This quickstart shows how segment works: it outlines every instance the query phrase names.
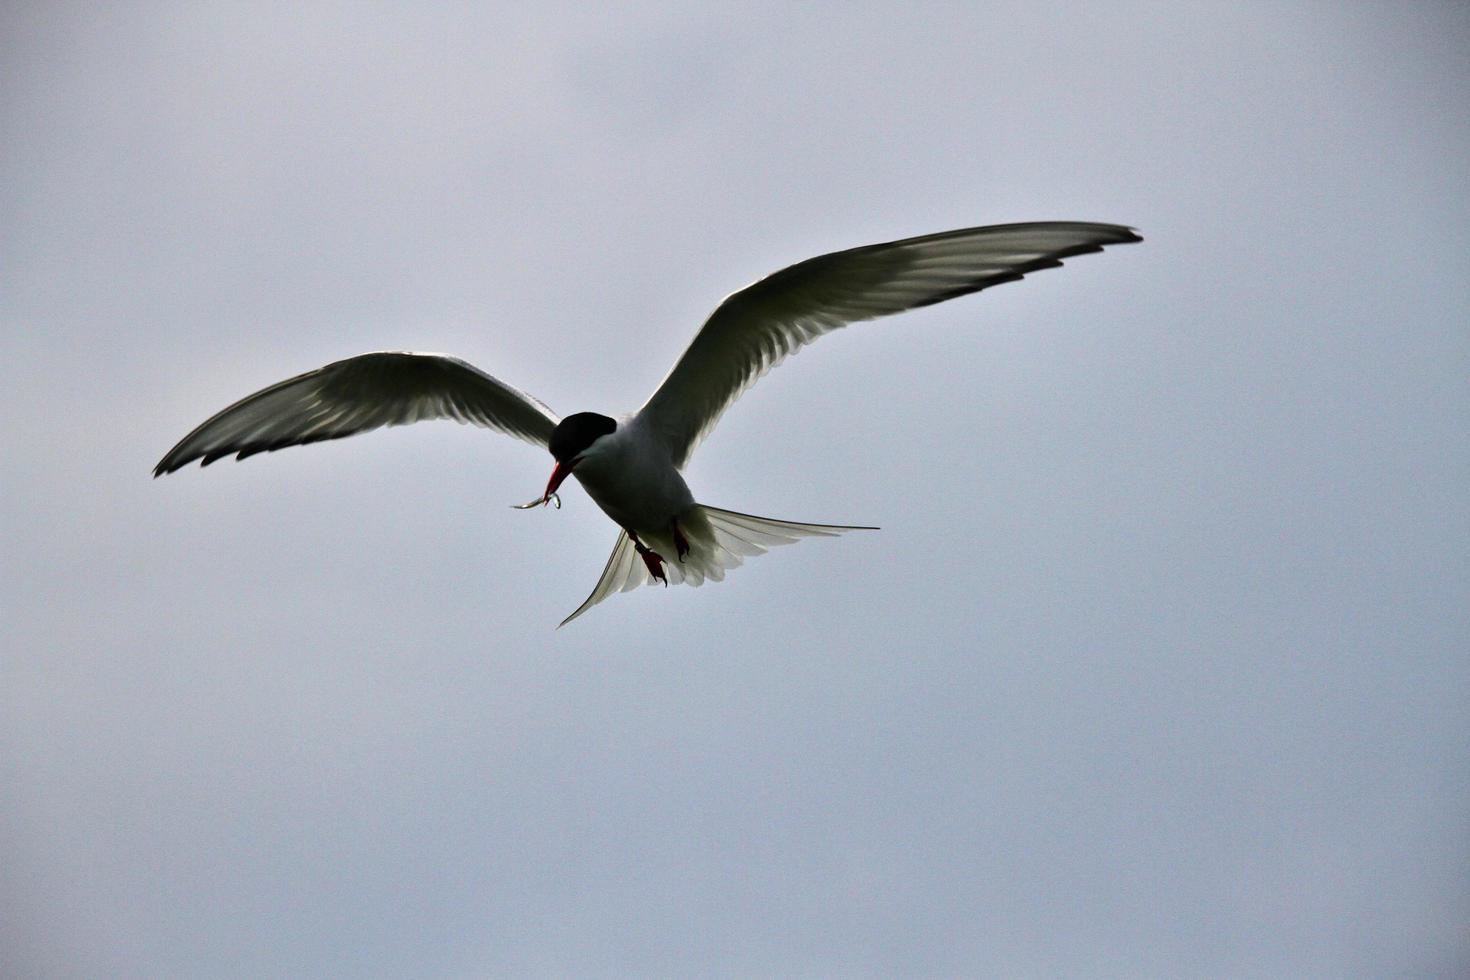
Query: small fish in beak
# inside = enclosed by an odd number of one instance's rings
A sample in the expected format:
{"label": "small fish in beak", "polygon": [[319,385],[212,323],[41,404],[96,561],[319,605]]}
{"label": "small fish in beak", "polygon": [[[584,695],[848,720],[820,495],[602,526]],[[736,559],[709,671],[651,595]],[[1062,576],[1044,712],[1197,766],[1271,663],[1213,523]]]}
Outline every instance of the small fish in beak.
{"label": "small fish in beak", "polygon": [[573,460],[569,463],[558,462],[549,480],[545,492],[541,498],[537,498],[521,505],[512,505],[512,509],[528,510],[538,506],[542,506],[554,501],[556,508],[560,510],[561,502],[556,491],[570,474],[580,458]]}

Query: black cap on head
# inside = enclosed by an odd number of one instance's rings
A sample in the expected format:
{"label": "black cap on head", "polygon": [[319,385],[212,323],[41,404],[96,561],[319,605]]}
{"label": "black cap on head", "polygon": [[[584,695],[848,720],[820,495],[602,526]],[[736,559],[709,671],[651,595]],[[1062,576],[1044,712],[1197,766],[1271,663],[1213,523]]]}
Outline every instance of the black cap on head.
{"label": "black cap on head", "polygon": [[585,450],[597,439],[616,430],[617,424],[614,419],[597,413],[583,412],[570,415],[562,419],[556,427],[548,443],[548,448],[558,462],[568,463]]}

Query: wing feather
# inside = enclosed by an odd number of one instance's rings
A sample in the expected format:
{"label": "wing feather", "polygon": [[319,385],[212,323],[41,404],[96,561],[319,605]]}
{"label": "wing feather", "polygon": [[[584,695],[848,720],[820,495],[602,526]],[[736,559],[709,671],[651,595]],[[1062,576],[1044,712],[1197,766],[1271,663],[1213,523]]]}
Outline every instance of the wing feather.
{"label": "wing feather", "polygon": [[238,459],[284,447],[342,438],[385,426],[409,424],[426,419],[451,419],[497,430],[544,447],[559,418],[542,402],[458,359],[444,355],[407,352],[374,352],[335,362],[256,392],[216,414],[187,435],[155,467],[154,476],[174,471],[198,459],[204,466],[231,454]]}
{"label": "wing feather", "polygon": [[666,445],[676,466],[682,468],[727,407],[759,377],[817,337],[853,322],[872,319],[944,301],[1018,279],[1031,272],[1060,266],[1063,258],[1101,250],[1104,246],[1142,241],[1138,235],[1124,226],[1078,222],[1038,222],[963,229],[822,255],[783,269],[725,298],[639,413]]}

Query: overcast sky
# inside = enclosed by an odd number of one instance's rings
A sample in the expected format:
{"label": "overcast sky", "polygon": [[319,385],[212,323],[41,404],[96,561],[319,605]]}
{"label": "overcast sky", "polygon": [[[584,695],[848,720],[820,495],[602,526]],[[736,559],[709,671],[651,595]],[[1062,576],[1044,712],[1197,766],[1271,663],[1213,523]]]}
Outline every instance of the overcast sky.
{"label": "overcast sky", "polygon": [[[6,977],[961,976],[1046,977],[1465,977],[1470,961],[1470,7],[1448,3],[1027,4],[645,4],[597,13],[555,4],[22,4],[0,11],[0,326],[3,330],[3,658],[0,662],[0,974]],[[753,561],[719,585],[620,595],[556,632],[594,584],[617,531],[578,488],[559,510],[509,511],[545,486],[550,456],[494,433],[438,422],[150,478],[152,464],[190,428],[237,397],[330,360],[381,347],[454,352],[565,412],[636,409],[722,295],[776,268],[824,251],[970,225],[1047,218],[1129,223],[1147,238],[977,296],[838,333],[783,365],[728,412],[687,473],[699,500],[777,518],[883,526],[880,533],[806,542]]]}

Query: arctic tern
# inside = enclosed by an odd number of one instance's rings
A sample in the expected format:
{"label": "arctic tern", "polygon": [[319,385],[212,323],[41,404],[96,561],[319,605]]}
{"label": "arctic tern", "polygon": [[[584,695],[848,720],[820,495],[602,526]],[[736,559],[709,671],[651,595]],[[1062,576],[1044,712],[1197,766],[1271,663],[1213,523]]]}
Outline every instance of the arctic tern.
{"label": "arctic tern", "polygon": [[654,582],[699,585],[773,546],[865,528],[772,520],[698,504],[680,472],[726,408],[761,375],[816,338],[846,325],[941,302],[1060,265],[1062,259],[1142,239],[1126,226],[1080,222],[1033,222],[962,229],[829,253],[789,266],[724,298],[651,397],[636,413],[618,419],[586,411],[561,418],[542,402],[459,359],[442,354],[384,351],[348,358],[267,387],[220,411],[184,437],[154,468],[155,477],[202,459],[202,466],[233,453],[236,458],[428,419],[452,419],[498,430],[549,450],[556,464],[543,494],[521,509],[550,502],[569,475],[622,530],[594,591],[561,625],[613,594]]}

